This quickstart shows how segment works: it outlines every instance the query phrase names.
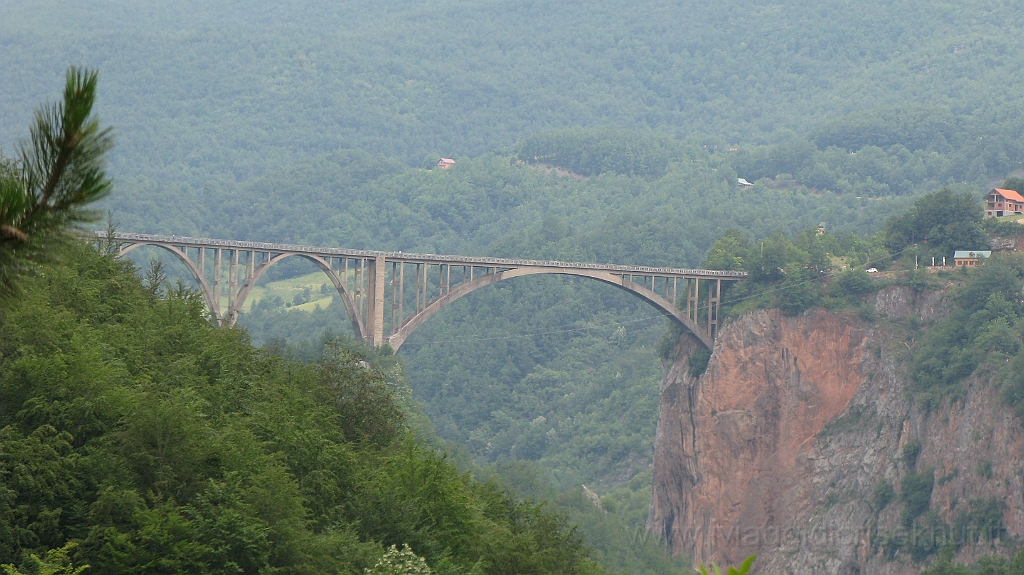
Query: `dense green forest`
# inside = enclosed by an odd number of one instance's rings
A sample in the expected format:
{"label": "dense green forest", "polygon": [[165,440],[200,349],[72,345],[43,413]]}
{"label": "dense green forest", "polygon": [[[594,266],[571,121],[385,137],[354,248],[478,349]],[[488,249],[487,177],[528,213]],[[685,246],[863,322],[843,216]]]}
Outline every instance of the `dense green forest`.
{"label": "dense green forest", "polygon": [[66,255],[70,265],[49,265],[0,316],[0,391],[5,399],[0,410],[0,564],[27,561],[27,554],[72,544],[70,558],[101,573],[235,573],[239,572],[360,573],[374,565],[389,545],[409,544],[437,573],[599,573],[576,532],[542,505],[520,502],[494,482],[478,483],[404,431],[403,394],[384,372],[342,347],[328,347],[316,363],[300,364],[251,347],[243,331],[217,330],[206,321],[201,297],[190,291],[145,284],[130,265],[81,245]]}
{"label": "dense green forest", "polygon": [[906,0],[857,2],[794,0],[773,4],[751,0],[730,0],[718,3],[599,0],[553,5],[524,1],[449,0],[333,3],[315,0],[226,4],[199,0],[139,3],[94,0],[68,5],[55,0],[41,0],[0,6],[0,70],[5,88],[0,97],[0,143],[13,140],[36,103],[55,91],[59,74],[69,62],[99,67],[106,73],[108,94],[98,111],[119,129],[121,140],[111,164],[117,177],[144,176],[154,185],[203,187],[211,180],[241,181],[304,158],[346,147],[385,154],[415,166],[427,154],[475,156],[508,146],[547,128],[612,126],[661,132],[681,140],[708,133],[732,144],[767,143],[783,129],[813,136],[820,148],[901,145],[913,150],[957,145],[962,140],[998,138],[984,163],[1017,162],[1021,126],[1017,74],[1022,53],[1020,10],[1008,0],[923,4]]}

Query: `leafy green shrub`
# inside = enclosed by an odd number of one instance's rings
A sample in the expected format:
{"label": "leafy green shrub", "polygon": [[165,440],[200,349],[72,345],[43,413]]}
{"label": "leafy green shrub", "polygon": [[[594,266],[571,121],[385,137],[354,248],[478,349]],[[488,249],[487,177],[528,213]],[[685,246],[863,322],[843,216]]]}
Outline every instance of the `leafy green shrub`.
{"label": "leafy green shrub", "polygon": [[813,283],[814,278],[808,270],[799,269],[789,273],[778,289],[775,300],[777,306],[788,316],[795,316],[815,306],[820,300],[820,288]]}
{"label": "leafy green shrub", "polygon": [[698,348],[692,352],[688,360],[688,372],[691,377],[699,377],[706,371],[711,355],[711,351],[703,348]]}
{"label": "leafy green shrub", "polygon": [[953,532],[957,546],[985,540],[1002,539],[1006,534],[1006,528],[1003,518],[1006,505],[999,499],[995,497],[990,498],[973,499],[969,502],[968,509],[960,512],[954,521]]}
{"label": "leafy green shrub", "polygon": [[915,468],[918,456],[919,456],[922,446],[919,440],[912,440],[904,444],[901,453],[901,458],[908,468],[912,470]]}
{"label": "leafy green shrub", "polygon": [[75,568],[71,559],[71,554],[78,545],[74,542],[69,542],[60,548],[48,550],[45,554],[45,561],[34,554],[29,554],[28,558],[24,567],[25,571],[18,570],[13,564],[0,565],[6,575],[78,575],[90,568],[87,564]]}
{"label": "leafy green shrub", "polygon": [[929,289],[934,289],[938,287],[940,283],[936,280],[935,276],[924,269],[919,269],[911,272],[908,285],[914,292],[920,292]]}
{"label": "leafy green shrub", "polygon": [[958,477],[959,473],[959,468],[953,468],[952,470],[938,479],[937,484],[941,486]]}
{"label": "leafy green shrub", "polygon": [[669,320],[668,324],[668,328],[659,341],[657,352],[659,358],[666,361],[672,359],[677,343],[684,332],[683,328],[675,321]]}
{"label": "leafy green shrub", "polygon": [[1024,354],[1018,354],[1012,360],[1008,369],[1002,376],[1000,394],[1003,402],[1015,409],[1018,416],[1024,420]]}
{"label": "leafy green shrub", "polygon": [[921,473],[908,473],[904,478],[901,484],[900,500],[904,507],[901,520],[905,528],[910,529],[913,525],[915,520],[929,509],[934,481],[934,473],[932,469]]}
{"label": "leafy green shrub", "polygon": [[877,291],[874,281],[866,271],[858,269],[849,269],[836,276],[834,285],[837,287],[841,295],[858,296]]}
{"label": "leafy green shrub", "polygon": [[[756,555],[752,555],[743,562],[739,568],[733,567],[729,567],[727,570],[727,575],[746,575],[751,569],[753,564],[756,559]],[[721,569],[715,563],[710,564],[711,570],[709,571],[705,566],[701,565],[697,572],[701,575],[707,575],[712,574],[717,575],[721,575]]]}
{"label": "leafy green shrub", "polygon": [[993,467],[991,461],[982,461],[977,463],[976,470],[977,474],[983,478],[987,480],[991,480],[993,475]]}
{"label": "leafy green shrub", "polygon": [[895,497],[895,491],[891,484],[887,481],[883,479],[877,482],[873,490],[872,499],[876,511],[882,511]]}
{"label": "leafy green shrub", "polygon": [[391,546],[374,566],[365,570],[365,575],[432,575],[433,572],[422,557],[417,556],[410,548],[407,543],[400,551],[395,544]]}
{"label": "leafy green shrub", "polygon": [[960,565],[953,562],[954,550],[951,546],[943,549],[936,561],[921,572],[921,575],[1018,575],[1024,572],[1024,548],[1019,549],[1014,557],[1008,558],[1001,556],[983,556],[976,559],[971,566]]}
{"label": "leafy green shrub", "polygon": [[707,269],[739,271],[746,269],[746,264],[754,247],[749,238],[738,230],[732,229],[714,241],[706,254],[703,267]]}
{"label": "leafy green shrub", "polygon": [[915,522],[904,547],[908,551],[914,561],[920,562],[939,551],[945,546],[952,542],[952,534],[949,526],[933,510],[928,510],[919,517]]}

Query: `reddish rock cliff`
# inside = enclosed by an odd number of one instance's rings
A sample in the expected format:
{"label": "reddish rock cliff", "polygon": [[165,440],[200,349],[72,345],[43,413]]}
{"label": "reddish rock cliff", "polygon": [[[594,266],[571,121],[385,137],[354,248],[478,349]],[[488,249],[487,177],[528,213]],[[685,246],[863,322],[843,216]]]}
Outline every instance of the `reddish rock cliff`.
{"label": "reddish rock cliff", "polygon": [[[973,382],[965,399],[928,414],[918,411],[907,395],[902,369],[913,345],[900,337],[907,317],[928,321],[942,314],[942,295],[917,296],[907,288],[886,289],[875,299],[880,321],[867,322],[853,315],[816,311],[788,318],[776,311],[758,311],[732,321],[722,329],[706,372],[696,380],[686,372],[687,360],[696,343],[684,336],[676,348],[676,359],[666,370],[656,442],[652,504],[647,527],[666,540],[674,552],[691,556],[695,562],[736,563],[756,552],[762,573],[917,573],[920,568],[905,549],[885,548],[885,541],[900,537],[899,502],[876,510],[872,494],[879,481],[888,481],[899,493],[901,480],[908,472],[935,469],[936,482],[931,507],[950,525],[971,499],[994,496],[1005,503],[1004,519],[1011,535],[1021,534],[1023,521],[1021,472],[1022,432],[1019,420],[1001,404],[991,386]],[[917,464],[909,465],[899,458],[902,446],[913,439],[922,445]],[[978,544],[962,546],[961,559],[1000,549]]]}

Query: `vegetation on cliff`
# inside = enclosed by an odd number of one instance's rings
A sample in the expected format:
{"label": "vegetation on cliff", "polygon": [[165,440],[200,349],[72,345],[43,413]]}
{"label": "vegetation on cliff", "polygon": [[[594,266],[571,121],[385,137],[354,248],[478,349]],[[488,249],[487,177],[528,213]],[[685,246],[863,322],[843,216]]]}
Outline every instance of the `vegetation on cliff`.
{"label": "vegetation on cliff", "polygon": [[981,557],[974,565],[965,566],[954,563],[950,553],[945,553],[932,565],[922,571],[922,575],[1024,575],[1024,549],[1011,559],[998,556]]}
{"label": "vegetation on cliff", "polygon": [[[791,315],[818,306],[834,309],[857,308],[870,317],[872,306],[864,297],[895,281],[906,282],[918,290],[935,282],[920,266],[951,264],[956,249],[988,250],[990,236],[1002,233],[1014,235],[1020,231],[1018,224],[983,220],[979,195],[944,188],[917,198],[909,210],[886,219],[882,230],[870,235],[859,235],[847,232],[832,233],[823,226],[806,229],[791,237],[779,230],[755,243],[737,229],[727,233],[713,243],[703,263],[708,269],[741,270],[749,272],[748,280],[728,288],[723,297],[723,313],[736,315],[755,308],[776,307]],[[899,272],[874,279],[867,269]],[[989,297],[975,288],[963,298]],[[985,275],[1004,269],[994,265]]]}

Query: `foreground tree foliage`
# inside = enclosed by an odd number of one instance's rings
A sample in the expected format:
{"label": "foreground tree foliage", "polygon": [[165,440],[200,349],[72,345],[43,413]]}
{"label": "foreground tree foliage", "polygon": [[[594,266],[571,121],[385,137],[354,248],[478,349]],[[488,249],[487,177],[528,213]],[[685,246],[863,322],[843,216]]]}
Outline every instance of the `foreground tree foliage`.
{"label": "foreground tree foliage", "polygon": [[302,365],[251,347],[243,331],[213,329],[205,319],[201,298],[186,290],[171,290],[163,299],[141,284],[131,265],[77,244],[64,265],[51,264],[26,281],[25,292],[0,314],[0,513],[0,564],[33,565],[31,558],[72,543],[69,559],[98,573],[358,573],[377,564],[387,547],[407,545],[437,573],[599,573],[572,527],[540,506],[515,500],[496,483],[477,483],[407,433],[391,387],[373,367],[354,354],[333,348],[318,364]]}
{"label": "foreground tree foliage", "polygon": [[18,293],[19,280],[37,264],[52,259],[69,239],[75,225],[94,220],[96,214],[87,206],[109,194],[111,184],[103,169],[105,155],[112,145],[111,130],[102,128],[92,114],[98,78],[95,72],[69,68],[62,101],[36,111],[29,142],[21,146],[16,162],[0,159],[0,300]]}
{"label": "foreground tree foliage", "polygon": [[[727,567],[727,575],[746,575],[751,569],[753,564],[756,559],[756,555],[752,555],[745,560],[740,566],[739,568],[733,567]],[[717,565],[713,563],[710,566],[710,570],[703,565],[696,571],[700,575],[707,575],[712,574],[717,575],[721,575],[721,568]]]}

